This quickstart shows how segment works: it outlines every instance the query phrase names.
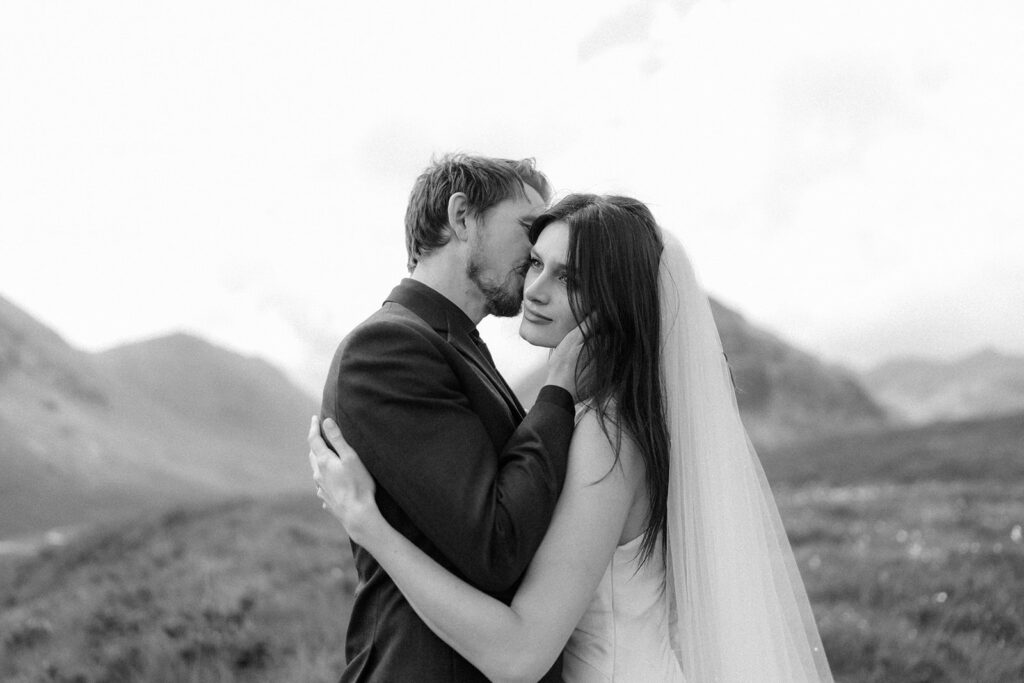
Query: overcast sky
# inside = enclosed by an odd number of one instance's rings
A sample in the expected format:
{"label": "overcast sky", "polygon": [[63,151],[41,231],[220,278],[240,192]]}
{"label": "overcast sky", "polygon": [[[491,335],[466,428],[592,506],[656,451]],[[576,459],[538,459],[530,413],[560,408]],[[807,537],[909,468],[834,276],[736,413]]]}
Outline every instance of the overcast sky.
{"label": "overcast sky", "polygon": [[[862,368],[899,353],[951,358],[987,346],[1024,354],[1024,3],[987,1],[825,0],[465,2],[68,1],[6,0],[0,14],[0,293],[89,351],[181,329],[281,364],[309,388],[319,385],[334,346],[406,274],[401,220],[411,182],[433,154],[454,150],[537,159],[559,191],[627,192],[648,202],[662,225],[681,236],[708,290],[755,322],[827,360]],[[484,324],[485,336],[512,377],[524,366],[513,323]]]}

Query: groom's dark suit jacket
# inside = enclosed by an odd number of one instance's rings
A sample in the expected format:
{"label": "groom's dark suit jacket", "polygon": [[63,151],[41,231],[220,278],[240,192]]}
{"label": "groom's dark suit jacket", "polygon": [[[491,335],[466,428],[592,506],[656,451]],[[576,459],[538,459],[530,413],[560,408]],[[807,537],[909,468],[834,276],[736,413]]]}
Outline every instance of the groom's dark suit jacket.
{"label": "groom's dark suit jacket", "polygon": [[[552,386],[544,387],[528,415],[495,367],[471,320],[447,298],[421,283],[407,279],[394,289],[381,309],[347,336],[335,354],[324,390],[322,415],[334,418],[377,482],[377,501],[385,518],[409,539],[453,573],[508,604],[548,526],[565,477],[568,447],[573,427],[573,403],[568,391]],[[347,635],[345,681],[484,681],[483,675],[430,631],[370,554],[353,543],[359,582]],[[543,680],[560,681],[560,660]]]}

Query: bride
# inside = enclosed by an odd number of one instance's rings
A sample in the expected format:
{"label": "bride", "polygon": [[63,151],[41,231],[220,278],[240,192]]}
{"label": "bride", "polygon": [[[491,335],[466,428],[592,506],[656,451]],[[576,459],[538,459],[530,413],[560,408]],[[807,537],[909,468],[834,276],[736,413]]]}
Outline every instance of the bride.
{"label": "bride", "polygon": [[813,616],[769,487],[740,420],[730,376],[709,304],[678,241],[658,227],[646,205],[623,196],[569,195],[536,220],[529,235],[533,246],[526,276],[521,337],[533,344],[552,348],[583,319],[586,397],[578,406],[566,481],[551,524],[510,606],[452,576],[386,522],[374,502],[374,481],[331,420],[323,428],[338,457],[321,440],[316,417],[309,434],[310,456],[320,496],[351,537],[375,557],[419,615],[436,634],[492,680],[526,681],[540,678],[564,650],[563,678],[571,683],[595,681],[794,682],[832,680]]}

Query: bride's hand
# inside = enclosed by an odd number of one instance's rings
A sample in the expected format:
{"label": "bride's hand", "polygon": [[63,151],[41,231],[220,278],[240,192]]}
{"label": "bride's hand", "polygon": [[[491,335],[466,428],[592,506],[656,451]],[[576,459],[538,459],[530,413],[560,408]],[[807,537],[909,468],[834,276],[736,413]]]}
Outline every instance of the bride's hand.
{"label": "bride's hand", "polygon": [[307,441],[310,447],[309,458],[317,488],[317,494],[329,511],[340,520],[351,540],[361,545],[374,536],[374,530],[383,520],[374,498],[375,483],[356,453],[346,441],[336,423],[329,418],[324,421],[323,430],[335,452],[321,439],[318,417],[313,416]]}

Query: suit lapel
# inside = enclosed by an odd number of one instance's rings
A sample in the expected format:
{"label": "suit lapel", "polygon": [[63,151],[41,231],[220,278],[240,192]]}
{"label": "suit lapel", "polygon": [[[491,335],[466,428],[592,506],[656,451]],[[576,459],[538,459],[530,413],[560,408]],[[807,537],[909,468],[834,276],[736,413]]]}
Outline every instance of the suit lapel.
{"label": "suit lapel", "polygon": [[471,322],[460,309],[442,295],[423,284],[410,279],[403,279],[400,285],[394,288],[387,300],[400,304],[415,313],[439,333],[444,335],[448,342],[484,376],[499,398],[508,406],[511,413],[516,419],[521,419],[525,415],[525,411],[515,395],[494,366],[485,356],[483,352],[470,338],[470,333],[474,328]]}
{"label": "suit lapel", "polygon": [[449,332],[448,341],[486,377],[498,395],[508,406],[513,415],[522,418],[525,412],[515,395],[494,366],[484,355],[482,351],[471,339],[455,335]]}

